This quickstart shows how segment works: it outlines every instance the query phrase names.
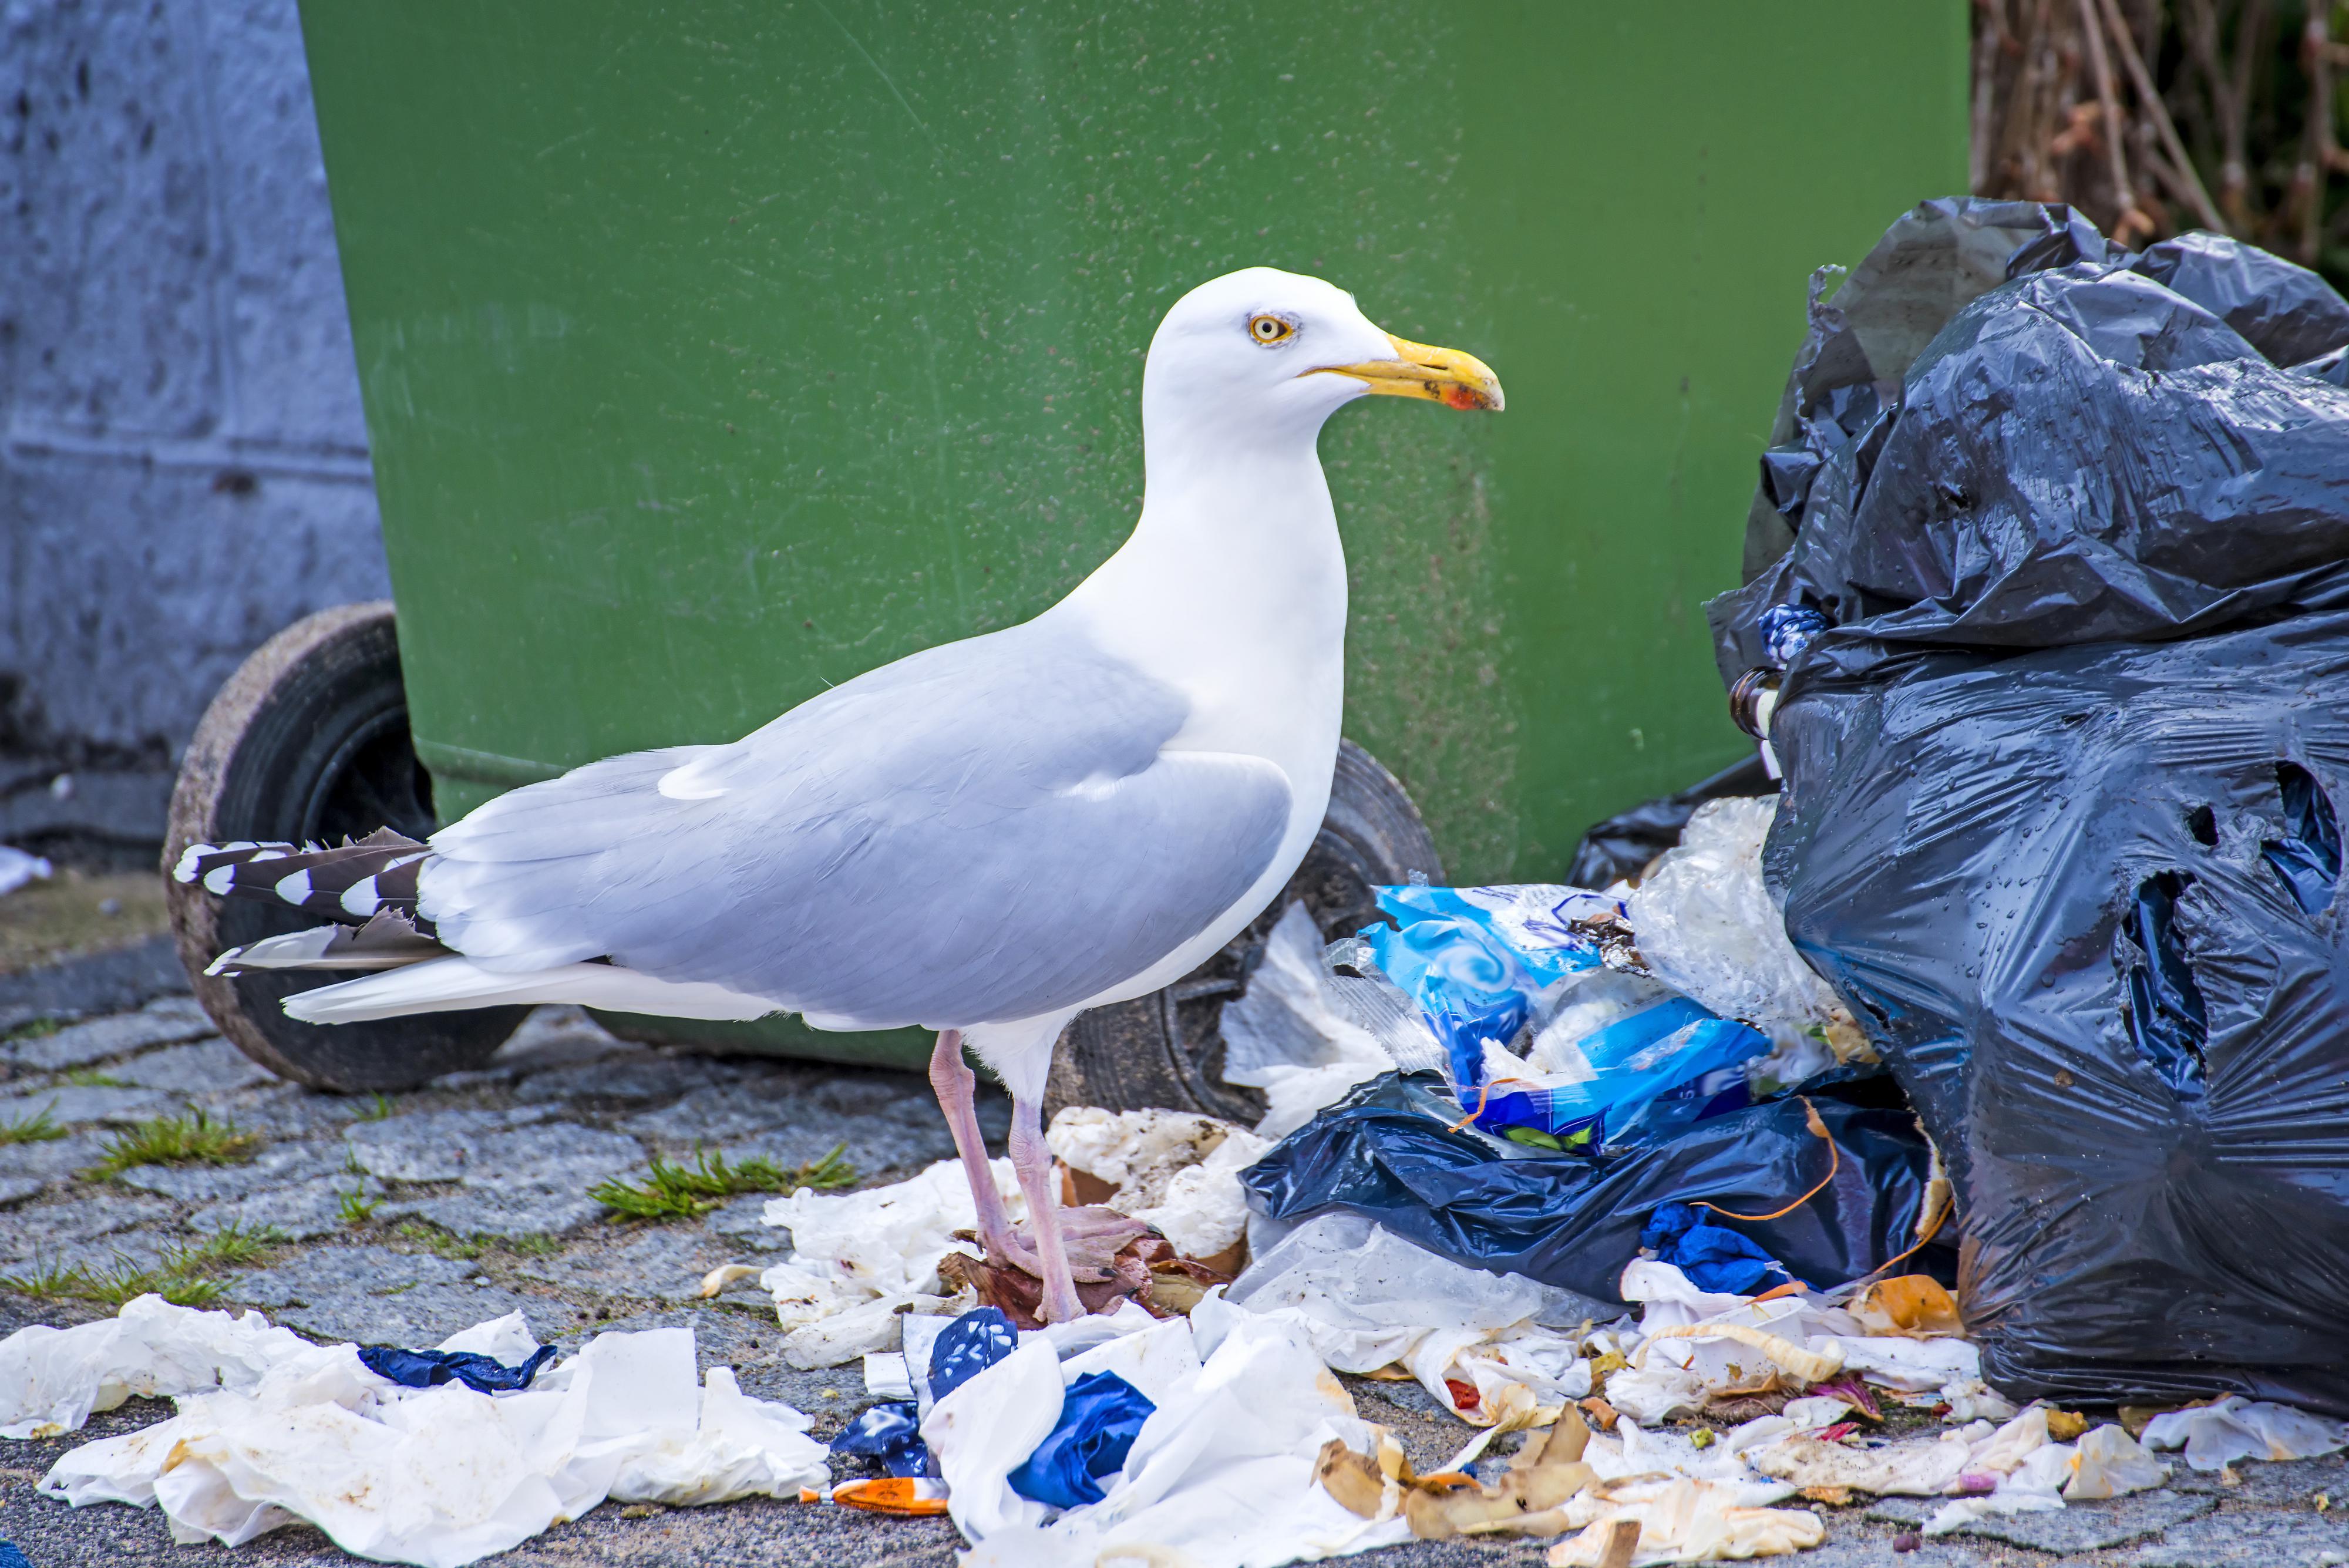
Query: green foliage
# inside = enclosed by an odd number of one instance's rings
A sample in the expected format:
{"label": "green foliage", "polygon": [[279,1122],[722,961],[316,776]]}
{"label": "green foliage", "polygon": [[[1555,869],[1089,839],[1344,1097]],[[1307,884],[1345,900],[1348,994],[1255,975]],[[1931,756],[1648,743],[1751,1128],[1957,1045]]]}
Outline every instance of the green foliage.
{"label": "green foliage", "polygon": [[357,1113],[356,1120],[362,1122],[374,1122],[388,1119],[397,1113],[398,1106],[389,1095],[378,1092]]}
{"label": "green foliage", "polygon": [[154,1263],[141,1263],[119,1251],[109,1264],[98,1268],[49,1262],[38,1264],[31,1273],[0,1277],[0,1289],[41,1298],[82,1300],[118,1308],[140,1295],[154,1293],[177,1305],[211,1308],[225,1298],[226,1285],[214,1271],[247,1267],[264,1261],[287,1238],[271,1227],[250,1231],[233,1225],[202,1241],[170,1248]]}
{"label": "green foliage", "polygon": [[626,1219],[655,1220],[698,1218],[726,1198],[751,1191],[788,1192],[803,1186],[825,1190],[850,1186],[855,1179],[854,1170],[843,1160],[844,1142],[820,1158],[787,1171],[761,1157],[730,1164],[721,1153],[698,1149],[693,1166],[679,1165],[656,1155],[650,1159],[648,1179],[636,1184],[608,1179],[590,1190],[590,1198]]}
{"label": "green foliage", "polygon": [[369,1224],[378,1205],[378,1200],[367,1196],[363,1189],[354,1188],[339,1192],[337,1201],[337,1215],[346,1226],[356,1228]]}
{"label": "green foliage", "polygon": [[53,1120],[54,1101],[28,1119],[0,1125],[0,1146],[4,1146],[59,1139],[67,1136],[67,1130]]}
{"label": "green foliage", "polygon": [[81,1173],[93,1179],[108,1179],[142,1165],[232,1164],[248,1161],[262,1144],[261,1134],[239,1129],[232,1121],[212,1121],[202,1108],[191,1107],[184,1116],[156,1117],[142,1121],[117,1135],[96,1165]]}
{"label": "green foliage", "polygon": [[84,1067],[68,1070],[61,1075],[64,1082],[77,1086],[92,1087],[128,1087],[132,1085],[97,1068]]}

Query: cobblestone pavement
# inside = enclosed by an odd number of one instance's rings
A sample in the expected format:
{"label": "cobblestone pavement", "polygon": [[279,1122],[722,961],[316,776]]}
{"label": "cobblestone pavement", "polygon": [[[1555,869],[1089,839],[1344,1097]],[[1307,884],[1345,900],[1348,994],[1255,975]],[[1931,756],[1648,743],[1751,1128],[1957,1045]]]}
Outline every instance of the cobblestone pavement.
{"label": "cobblestone pavement", "polygon": [[[697,1145],[797,1166],[842,1143],[862,1182],[895,1180],[952,1150],[924,1080],[916,1075],[677,1054],[617,1041],[574,1010],[542,1009],[483,1071],[450,1075],[413,1093],[371,1098],[317,1095],[276,1081],[217,1037],[191,999],[167,995],[140,1008],[0,1043],[0,1126],[47,1113],[65,1137],[0,1146],[0,1274],[22,1280],[51,1266],[145,1267],[233,1226],[288,1237],[252,1267],[222,1273],[226,1300],[321,1338],[422,1345],[519,1307],[539,1337],[573,1348],[601,1330],[679,1324],[694,1327],[704,1363],[736,1366],[747,1391],[810,1411],[825,1438],[866,1402],[858,1367],[797,1372],[776,1358],[774,1320],[752,1280],[708,1303],[694,1296],[707,1269],[779,1255],[786,1236],[760,1223],[763,1197],[743,1196],[695,1222],[616,1224],[585,1193],[605,1177],[641,1175],[647,1153],[687,1157]],[[1829,1543],[1800,1559],[1806,1568],[2095,1564],[2102,1568],[2295,1568],[2349,1562],[2349,1478],[2339,1459],[2244,1467],[2235,1487],[2180,1469],[2165,1490],[1997,1521],[1900,1553],[1894,1541],[1929,1511],[1918,1499],[1827,1510]],[[948,1564],[957,1539],[946,1521],[879,1520],[842,1509],[758,1501],[693,1510],[604,1507],[492,1561],[511,1564]],[[141,1399],[56,1441],[0,1444],[0,1540],[15,1541],[35,1565],[348,1563],[316,1531],[288,1528],[239,1550],[172,1544],[158,1514],[112,1504],[71,1511],[31,1491],[49,1462],[76,1444],[162,1419],[169,1406]],[[245,1164],[135,1168],[109,1182],[82,1179],[117,1127],[192,1105],[264,1138]],[[1413,1386],[1350,1381],[1364,1416],[1395,1426],[1422,1465],[1452,1451],[1467,1433]],[[1539,1563],[1542,1542],[1417,1543],[1370,1560],[1394,1566]],[[31,1322],[80,1322],[109,1309],[0,1291],[0,1334]],[[987,1099],[981,1118],[999,1141],[1009,1106]]]}

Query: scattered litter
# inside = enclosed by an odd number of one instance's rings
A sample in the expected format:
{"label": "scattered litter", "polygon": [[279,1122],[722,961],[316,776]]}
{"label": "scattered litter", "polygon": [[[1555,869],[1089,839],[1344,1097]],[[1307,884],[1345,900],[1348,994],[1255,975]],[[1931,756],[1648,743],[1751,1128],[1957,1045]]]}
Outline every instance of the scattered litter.
{"label": "scattered litter", "polygon": [[830,1454],[874,1459],[892,1477],[916,1477],[926,1474],[929,1456],[920,1436],[916,1406],[911,1400],[878,1403],[859,1413],[829,1444]]}
{"label": "scattered litter", "polygon": [[[829,1366],[900,1346],[902,1315],[909,1312],[934,1314],[947,1310],[954,1293],[939,1277],[939,1263],[950,1253],[976,1257],[978,1246],[957,1240],[956,1232],[976,1230],[977,1219],[968,1182],[958,1162],[946,1159],[905,1182],[844,1194],[820,1194],[806,1189],[767,1202],[765,1222],[791,1229],[793,1249],[790,1259],[763,1272],[760,1283],[772,1293],[783,1334],[781,1355],[794,1368]],[[1027,1209],[1009,1158],[991,1161],[992,1173],[1012,1220],[1024,1221]]]}
{"label": "scattered litter", "polygon": [[2147,1449],[2184,1449],[2186,1461],[2196,1471],[2215,1471],[2235,1459],[2285,1460],[2315,1457],[2349,1446],[2349,1425],[2314,1417],[2283,1405],[2230,1395],[2209,1405],[2178,1410],[2155,1417],[2144,1428],[2140,1438]]}
{"label": "scattered litter", "polygon": [[1541,1324],[1571,1324],[1614,1313],[1574,1293],[1517,1276],[1499,1275],[1448,1262],[1354,1214],[1327,1213],[1302,1223],[1250,1265],[1224,1295],[1230,1306],[1296,1326],[1330,1368],[1356,1374],[1400,1364],[1442,1405],[1475,1425],[1488,1427],[1542,1409],[1553,1419],[1559,1407],[1591,1392],[1590,1370],[1576,1337],[1544,1329]]}
{"label": "scattered litter", "polygon": [[1153,1402],[1116,1374],[1100,1370],[1081,1376],[1067,1385],[1057,1425],[1019,1466],[1009,1472],[1007,1484],[1020,1496],[1063,1510],[1104,1501],[1099,1479],[1121,1471],[1145,1420],[1156,1410]]}
{"label": "scattered litter", "polygon": [[0,897],[5,897],[35,880],[47,880],[53,876],[54,868],[50,860],[11,846],[0,845]]}
{"label": "scattered litter", "polygon": [[[1290,904],[1269,935],[1263,959],[1251,975],[1244,994],[1221,1009],[1219,1033],[1226,1051],[1220,1076],[1228,1084],[1262,1089],[1269,1107],[1254,1130],[1260,1138],[1283,1137],[1359,1084],[1397,1067],[1394,1049],[1361,1019],[1361,1006],[1350,1005],[1345,992],[1372,989],[1375,982],[1335,977],[1324,964],[1325,944],[1302,900]],[[1432,1065],[1437,1048],[1413,1016],[1407,1023],[1392,1019],[1406,1034],[1405,1054]]]}
{"label": "scattered litter", "polygon": [[1750,1294],[1795,1282],[1785,1267],[1744,1234],[1710,1221],[1705,1211],[1685,1203],[1667,1203],[1655,1209],[1641,1234],[1642,1248],[1678,1268],[1702,1291]]}
{"label": "scattered litter", "polygon": [[[1602,1303],[1612,1302],[1625,1265],[1637,1256],[1647,1217],[1664,1203],[1707,1201],[1736,1213],[1773,1217],[1735,1226],[1797,1279],[1824,1289],[1866,1275],[1916,1244],[1930,1179],[1931,1153],[1909,1112],[1856,1106],[1826,1090],[1810,1098],[1769,1100],[1692,1123],[1667,1142],[1628,1149],[1609,1160],[1527,1147],[1457,1121],[1463,1113],[1436,1077],[1424,1075],[1385,1076],[1357,1088],[1343,1105],[1321,1114],[1241,1175],[1256,1209],[1271,1220],[1294,1222],[1331,1208],[1353,1211],[1451,1261],[1571,1289]],[[1835,1200],[1798,1202],[1835,1171]]]}
{"label": "scattered litter", "polygon": [[1779,909],[1764,885],[1760,853],[1780,805],[1775,797],[1720,799],[1702,805],[1690,816],[1680,845],[1663,855],[1626,898],[1627,917],[1649,966],[1658,978],[1720,1017],[1743,1020],[1767,1033],[1775,1051],[1756,1075],[1776,1086],[1790,1086],[1843,1062],[1874,1063],[1876,1056],[1849,1011],[1789,942]]}
{"label": "scattered litter", "polygon": [[1233,1261],[1246,1229],[1247,1208],[1237,1173],[1269,1151],[1271,1143],[1245,1128],[1209,1116],[1149,1109],[1116,1113],[1072,1105],[1057,1113],[1045,1136],[1050,1151],[1069,1168],[1098,1184],[1098,1190],[1075,1194],[1078,1202],[1096,1202],[1149,1225],[1165,1238],[1181,1256],[1209,1262]]}
{"label": "scattered litter", "polygon": [[800,1496],[802,1501],[824,1501],[868,1511],[905,1517],[936,1517],[948,1512],[945,1483],[931,1479],[890,1477],[852,1480],[824,1491],[804,1488]]}
{"label": "scattered litter", "polygon": [[2117,1425],[2106,1424],[2081,1434],[2072,1463],[2072,1474],[2062,1490],[2066,1500],[2085,1501],[2107,1499],[2158,1486],[2167,1480],[2170,1468],[2156,1459]]}
{"label": "scattered litter", "polygon": [[[176,1539],[237,1545],[294,1521],[310,1521],[352,1554],[435,1568],[456,1568],[510,1548],[607,1500],[686,1506],[759,1494],[789,1497],[828,1480],[823,1449],[806,1436],[807,1418],[787,1406],[746,1397],[724,1366],[697,1378],[693,1332],[680,1327],[603,1334],[518,1392],[487,1394],[455,1382],[411,1389],[369,1370],[356,1345],[313,1345],[250,1314],[239,1323],[146,1297],[129,1303],[116,1321],[128,1329],[114,1344],[150,1346],[143,1366],[118,1355],[109,1386],[175,1394],[178,1414],[139,1431],[79,1446],[56,1461],[36,1490],[77,1506],[108,1501],[161,1508]],[[530,1364],[539,1350],[518,1312],[450,1337],[439,1349],[502,1365]],[[31,1342],[37,1352],[81,1328]],[[195,1345],[214,1359],[207,1369],[187,1353]]]}
{"label": "scattered litter", "polygon": [[511,1366],[481,1354],[446,1350],[417,1351],[387,1345],[357,1346],[357,1358],[369,1371],[410,1389],[438,1386],[455,1381],[483,1394],[527,1389],[542,1367],[559,1353],[554,1345],[540,1345],[517,1365]]}
{"label": "scattered litter", "polygon": [[45,1325],[27,1326],[0,1341],[0,1438],[21,1439],[49,1438],[81,1428],[90,1414],[115,1409],[129,1397],[170,1397],[218,1388],[243,1391],[254,1387],[271,1367],[310,1346],[291,1330],[272,1326],[257,1313],[202,1312],[171,1305],[156,1295],[143,1295],[124,1305],[116,1317],[61,1329]]}
{"label": "scattered litter", "polygon": [[924,1376],[931,1400],[942,1399],[989,1366],[1008,1356],[1019,1345],[1019,1334],[1003,1313],[993,1307],[979,1307],[955,1319],[931,1339],[924,1361]]}
{"label": "scattered litter", "polygon": [[743,1280],[759,1277],[762,1271],[754,1265],[730,1263],[710,1270],[704,1277],[696,1293],[699,1299],[709,1299],[718,1296],[728,1287]]}
{"label": "scattered litter", "polygon": [[1547,1560],[1553,1568],[1614,1568],[1609,1553],[1619,1521],[1638,1523],[1637,1544],[1625,1564],[1687,1563],[1786,1554],[1821,1544],[1826,1527],[1815,1511],[1756,1506],[1746,1501],[1748,1490],[1734,1484],[1675,1478],[1613,1488],[1604,1499],[1588,1491],[1565,1509],[1568,1522],[1585,1527],[1578,1536],[1552,1549]]}

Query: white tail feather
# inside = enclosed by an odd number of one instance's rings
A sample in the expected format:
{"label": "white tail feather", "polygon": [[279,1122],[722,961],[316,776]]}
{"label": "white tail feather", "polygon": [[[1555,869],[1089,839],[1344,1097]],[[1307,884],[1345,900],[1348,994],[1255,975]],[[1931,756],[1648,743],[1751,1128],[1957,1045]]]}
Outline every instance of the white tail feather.
{"label": "white tail feather", "polygon": [[315,1023],[353,1023],[425,1012],[512,1004],[566,1003],[672,1017],[743,1021],[781,1011],[774,1003],[712,983],[668,981],[610,964],[574,963],[523,972],[495,972],[460,955],[409,965],[398,970],[298,993],[285,1000],[285,1012],[294,1019]]}

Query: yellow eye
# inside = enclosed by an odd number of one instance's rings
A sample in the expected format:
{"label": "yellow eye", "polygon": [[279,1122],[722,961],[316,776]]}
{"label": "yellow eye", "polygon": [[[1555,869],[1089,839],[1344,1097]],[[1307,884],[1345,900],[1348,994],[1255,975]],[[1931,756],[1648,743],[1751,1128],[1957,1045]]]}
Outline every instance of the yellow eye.
{"label": "yellow eye", "polygon": [[1248,330],[1253,339],[1260,345],[1270,346],[1282,342],[1293,335],[1296,329],[1293,324],[1279,317],[1269,315],[1257,315],[1248,323]]}

